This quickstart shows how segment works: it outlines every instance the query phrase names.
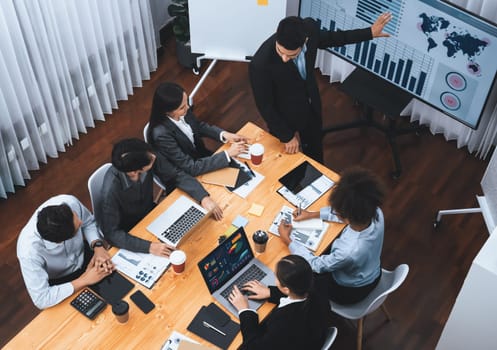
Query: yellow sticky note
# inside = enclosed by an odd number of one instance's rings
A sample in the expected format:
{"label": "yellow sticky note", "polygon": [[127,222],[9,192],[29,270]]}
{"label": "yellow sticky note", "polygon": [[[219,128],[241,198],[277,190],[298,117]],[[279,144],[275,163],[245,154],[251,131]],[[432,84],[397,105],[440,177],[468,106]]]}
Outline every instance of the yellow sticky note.
{"label": "yellow sticky note", "polygon": [[237,230],[237,227],[233,225],[232,225],[222,234],[227,237],[233,233],[233,232]]}
{"label": "yellow sticky note", "polygon": [[263,212],[264,208],[264,206],[257,204],[253,203],[250,209],[249,210],[249,214],[251,214],[257,216],[261,216]]}
{"label": "yellow sticky note", "polygon": [[257,5],[262,6],[267,6],[268,4],[268,0],[257,0]]}

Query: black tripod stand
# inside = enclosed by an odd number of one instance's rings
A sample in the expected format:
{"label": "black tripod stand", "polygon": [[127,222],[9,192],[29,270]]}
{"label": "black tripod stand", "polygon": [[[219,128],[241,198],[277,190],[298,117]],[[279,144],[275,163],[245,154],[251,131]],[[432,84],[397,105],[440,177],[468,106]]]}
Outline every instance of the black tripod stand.
{"label": "black tripod stand", "polygon": [[[373,127],[384,133],[390,145],[395,166],[395,170],[392,172],[392,176],[395,180],[400,177],[402,170],[399,154],[396,141],[396,136],[415,132],[417,133],[425,127],[417,125],[404,128],[397,128],[397,120],[401,112],[411,100],[412,96],[408,93],[396,86],[361,68],[356,68],[343,82],[340,89],[352,97],[364,106],[364,113],[359,120],[330,127],[324,129],[323,134],[352,128],[365,127]],[[389,122],[385,125],[374,120],[373,113],[375,110],[384,114]]]}

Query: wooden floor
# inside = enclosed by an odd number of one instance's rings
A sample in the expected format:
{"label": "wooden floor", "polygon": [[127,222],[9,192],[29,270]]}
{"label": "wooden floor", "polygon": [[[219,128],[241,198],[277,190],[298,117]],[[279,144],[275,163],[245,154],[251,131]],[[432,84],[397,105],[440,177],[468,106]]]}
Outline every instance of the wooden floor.
{"label": "wooden floor", "polygon": [[[371,168],[387,183],[389,190],[384,208],[386,228],[382,259],[382,266],[391,269],[402,263],[409,263],[410,271],[406,282],[385,302],[394,320],[386,323],[381,312],[375,313],[366,319],[364,349],[434,349],[462,283],[473,259],[488,236],[482,216],[478,214],[458,215],[444,218],[442,226],[436,231],[431,227],[437,209],[473,207],[476,203],[475,195],[481,194],[480,182],[487,163],[467,153],[467,149],[457,149],[456,144],[425,132],[419,136],[412,134],[401,136],[398,140],[404,171],[400,179],[391,180],[392,161],[390,149],[383,134],[374,129],[364,130],[355,129],[327,135],[324,142],[325,165],[337,172],[356,164]],[[90,208],[87,180],[90,174],[103,163],[109,161],[112,144],[123,137],[141,137],[143,127],[148,119],[153,91],[161,81],[176,81],[191,91],[199,78],[177,64],[173,48],[166,46],[165,51],[159,58],[159,69],[143,87],[134,89],[134,95],[119,103],[119,109],[85,135],[57,159],[52,159],[38,171],[32,172],[32,178],[25,188],[20,188],[6,200],[0,201],[0,222],[3,227],[0,232],[0,272],[2,276],[0,287],[0,347],[26,325],[38,312],[27,295],[16,257],[16,242],[18,234],[37,206],[51,196],[63,193],[73,194]],[[199,118],[233,131],[249,120],[266,127],[255,107],[248,82],[247,63],[219,62],[194,99],[196,113]],[[325,126],[355,119],[361,110],[352,101],[317,72],[322,94]],[[340,329],[333,349],[353,349],[355,345],[355,326],[336,317],[332,322]]]}

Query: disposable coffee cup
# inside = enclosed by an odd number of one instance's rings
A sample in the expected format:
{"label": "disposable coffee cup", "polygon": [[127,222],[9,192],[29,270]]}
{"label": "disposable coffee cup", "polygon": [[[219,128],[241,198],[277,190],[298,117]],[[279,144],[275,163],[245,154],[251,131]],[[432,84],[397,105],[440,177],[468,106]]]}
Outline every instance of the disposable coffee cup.
{"label": "disposable coffee cup", "polygon": [[261,164],[262,162],[264,151],[264,146],[261,144],[257,143],[250,145],[249,151],[251,159],[252,164],[257,166]]}
{"label": "disposable coffee cup", "polygon": [[252,238],[253,238],[255,251],[258,253],[263,253],[265,250],[268,239],[268,235],[265,231],[261,230],[256,230],[258,231],[255,231]]}
{"label": "disposable coffee cup", "polygon": [[123,299],[112,304],[112,311],[116,318],[119,323],[125,323],[128,321],[129,317],[129,304],[125,301]]}
{"label": "disposable coffee cup", "polygon": [[183,251],[179,250],[174,250],[171,254],[169,258],[171,264],[174,272],[179,274],[183,272],[185,268],[186,255]]}

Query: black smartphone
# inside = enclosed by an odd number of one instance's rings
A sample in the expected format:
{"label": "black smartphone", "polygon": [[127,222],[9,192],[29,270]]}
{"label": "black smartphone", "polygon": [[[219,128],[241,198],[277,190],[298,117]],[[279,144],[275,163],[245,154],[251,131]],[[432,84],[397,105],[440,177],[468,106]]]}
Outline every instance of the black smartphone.
{"label": "black smartphone", "polygon": [[139,308],[146,314],[150,312],[155,306],[155,304],[146,296],[139,290],[138,290],[130,296],[130,298],[135,304]]}

